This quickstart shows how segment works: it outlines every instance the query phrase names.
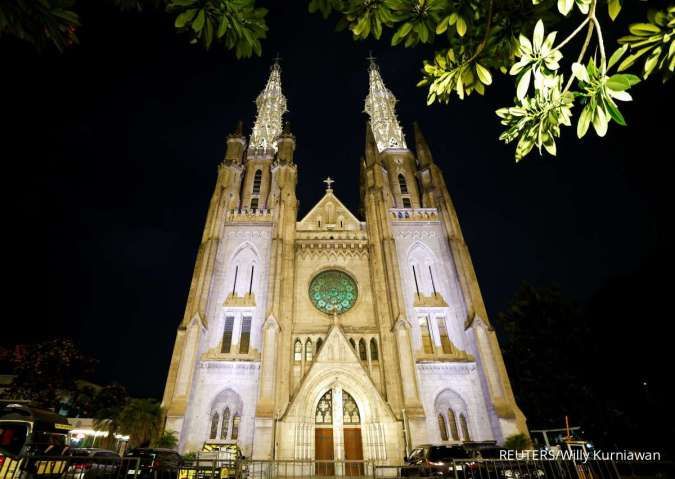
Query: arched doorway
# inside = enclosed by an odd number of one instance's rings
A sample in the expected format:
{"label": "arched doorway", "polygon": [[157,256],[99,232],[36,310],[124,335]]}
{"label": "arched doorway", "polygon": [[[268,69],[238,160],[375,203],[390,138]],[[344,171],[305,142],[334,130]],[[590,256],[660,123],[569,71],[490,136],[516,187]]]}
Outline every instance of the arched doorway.
{"label": "arched doorway", "polygon": [[348,392],[343,390],[342,393],[342,402],[343,410],[342,419],[343,427],[344,447],[346,466],[345,474],[349,476],[362,476],[364,472],[363,462],[348,462],[351,461],[363,461],[363,450],[361,430],[361,423],[359,410],[357,405],[353,398]]}
{"label": "arched doorway", "polygon": [[346,460],[344,475],[351,476],[360,476],[364,474],[363,459],[363,447],[361,431],[361,415],[357,404],[353,397],[347,392],[338,387],[334,387],[326,392],[318,402],[315,414],[315,447],[316,475],[335,475],[335,469],[333,461],[337,458]]}
{"label": "arched doorway", "polygon": [[333,462],[322,462],[325,461],[334,461],[333,422],[333,390],[328,390],[320,399],[316,409],[315,422],[315,445],[316,475],[333,476],[335,473]]}

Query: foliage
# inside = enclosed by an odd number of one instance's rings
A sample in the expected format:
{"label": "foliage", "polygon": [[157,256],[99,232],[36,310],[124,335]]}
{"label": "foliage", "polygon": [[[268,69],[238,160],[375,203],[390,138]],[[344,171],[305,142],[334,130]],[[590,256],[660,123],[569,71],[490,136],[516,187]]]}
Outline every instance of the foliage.
{"label": "foliage", "polygon": [[164,431],[157,439],[153,441],[153,447],[172,449],[176,448],[178,444],[178,439],[174,431]]}
{"label": "foliage", "polygon": [[[645,79],[656,70],[663,71],[664,80],[671,76],[675,59],[675,7],[648,13],[649,22],[630,25],[631,35],[619,40],[627,47],[620,49],[608,62],[598,11],[598,0],[533,0],[524,2],[513,0],[369,0],[310,0],[309,9],[327,16],[333,11],[341,15],[338,25],[348,28],[356,39],[381,38],[383,27],[392,29],[391,44],[412,47],[418,44],[432,44],[437,50],[432,59],[424,61],[422,80],[417,84],[428,88],[427,103],[447,103],[454,97],[462,99],[474,92],[483,95],[498,72],[516,77],[515,105],[496,111],[506,129],[500,138],[507,143],[517,142],[515,160],[520,160],[536,146],[540,153],[545,150],[552,155],[556,154],[555,138],[560,136],[562,126],[572,126],[574,104],[582,107],[576,122],[578,136],[583,137],[591,123],[599,136],[605,136],[610,120],[622,126],[626,123],[615,101],[629,101],[631,97],[627,90],[639,81],[636,75],[620,74],[641,57],[646,58],[642,74]],[[556,42],[557,32],[553,31],[545,35],[545,25],[555,25],[566,16],[571,22],[576,14],[582,17],[575,29],[561,41]],[[563,49],[585,29],[586,37],[574,60],[567,63],[568,73],[562,73]],[[616,19],[622,8],[622,0],[602,0],[611,21]],[[608,72],[628,49],[632,51],[613,75]],[[600,57],[585,59],[594,38]],[[524,33],[533,31],[532,40]]]}
{"label": "foliage", "polygon": [[[599,5],[613,22],[623,8],[621,0],[308,0],[309,11],[319,13],[325,18],[335,13],[339,16],[338,29],[348,29],[356,40],[384,38],[386,30],[390,30],[389,44],[413,47],[422,44],[432,46],[436,53],[423,62],[421,85],[428,88],[427,103],[448,103],[454,96],[462,100],[474,92],[483,95],[499,73],[516,77],[514,105],[496,111],[506,129],[500,138],[507,143],[516,142],[515,160],[519,161],[534,148],[556,155],[555,140],[561,133],[561,126],[571,126],[576,113],[577,135],[582,138],[592,124],[598,136],[604,136],[611,120],[620,125],[627,124],[615,102],[631,100],[627,90],[637,82],[637,76],[617,76],[642,59],[641,78],[646,79],[658,71],[664,81],[671,77],[675,66],[675,6],[648,12],[647,22],[630,24],[629,34],[618,41],[624,45],[607,61]],[[208,50],[215,41],[241,58],[262,54],[262,41],[267,34],[266,9],[256,7],[256,0],[111,0],[122,10],[163,7],[174,16],[175,28]],[[80,20],[73,8],[75,0],[13,0],[0,5],[0,35],[13,35],[41,47],[51,43],[61,50],[78,41],[75,32]],[[578,24],[564,39],[556,43],[557,31],[543,32],[563,21]],[[586,36],[575,55],[565,61],[563,49],[578,44],[571,42],[585,30]],[[594,45],[597,53],[587,59],[587,54]],[[613,76],[608,70],[616,66]],[[532,30],[532,39],[526,34]]]}
{"label": "foliage", "polygon": [[151,399],[130,399],[120,411],[115,420],[119,430],[130,436],[129,447],[133,447],[146,446],[159,439],[161,434],[164,415],[161,406],[155,401]]}
{"label": "foliage", "polygon": [[630,35],[619,38],[619,43],[628,46],[632,53],[618,66],[618,71],[623,71],[629,68],[639,59],[644,56],[645,60],[642,72],[643,78],[647,78],[657,69],[663,73],[663,82],[667,81],[672,75],[675,68],[675,4],[664,11],[649,10],[648,15],[648,23],[636,23],[629,26]]}
{"label": "foliage", "polygon": [[84,378],[92,373],[95,363],[93,359],[80,352],[74,342],[67,338],[58,338],[16,348],[9,360],[12,371],[16,376],[5,396],[11,399],[21,399],[30,400],[49,408],[58,408],[65,396],[77,394],[78,390],[76,380]]}
{"label": "foliage", "polygon": [[41,50],[50,45],[62,51],[67,47],[78,42],[76,31],[80,24],[79,15],[72,9],[76,0],[11,0],[0,2],[0,39],[4,36],[12,36],[33,44],[37,49]]}
{"label": "foliage", "polygon": [[521,451],[529,449],[532,447],[532,443],[527,435],[523,433],[519,433],[510,436],[506,438],[503,446],[505,449],[512,450]]}
{"label": "foliage", "polygon": [[237,58],[249,57],[254,53],[260,57],[262,49],[260,40],[265,38],[268,29],[264,19],[268,11],[263,8],[256,8],[253,0],[170,0],[167,9],[177,15],[174,23],[176,28],[189,34],[193,43],[201,42],[206,49],[210,48],[213,41],[218,40],[228,49],[233,49]]}

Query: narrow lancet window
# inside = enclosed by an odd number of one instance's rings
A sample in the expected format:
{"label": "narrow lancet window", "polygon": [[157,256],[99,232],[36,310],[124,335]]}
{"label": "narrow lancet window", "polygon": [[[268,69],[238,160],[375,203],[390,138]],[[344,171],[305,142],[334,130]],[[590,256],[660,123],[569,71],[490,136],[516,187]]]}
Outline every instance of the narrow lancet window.
{"label": "narrow lancet window", "polygon": [[257,195],[260,194],[261,186],[262,174],[262,170],[258,169],[255,174],[254,176],[252,192],[253,195]]}
{"label": "narrow lancet window", "polygon": [[367,355],[366,344],[363,338],[362,337],[359,341],[359,356],[362,361],[367,361]]}
{"label": "narrow lancet window", "polygon": [[226,316],[225,320],[222,345],[221,352],[226,354],[230,353],[232,341],[232,336],[234,320],[234,316]]}
{"label": "narrow lancet window", "polygon": [[250,341],[251,325],[252,317],[243,317],[242,322],[240,339],[239,348],[239,353],[244,354],[248,354],[250,345]]}
{"label": "narrow lancet window", "polygon": [[447,441],[448,439],[448,435],[447,428],[444,416],[442,414],[438,414],[438,419],[439,429],[442,442],[443,441]]}
{"label": "narrow lancet window", "polygon": [[466,418],[464,414],[460,414],[460,424],[464,441],[471,441],[471,439],[470,435]]}
{"label": "narrow lancet window", "polygon": [[404,175],[403,174],[399,174],[398,176],[398,180],[401,194],[408,194],[408,189],[406,180]]}
{"label": "narrow lancet window", "polygon": [[459,436],[456,419],[454,411],[452,409],[448,409],[448,421],[450,428],[451,436],[454,441],[459,441]]}
{"label": "narrow lancet window", "polygon": [[375,338],[371,338],[370,342],[370,346],[371,360],[373,361],[377,361],[379,360],[379,356],[377,342]]}
{"label": "narrow lancet window", "polygon": [[308,362],[312,361],[313,357],[313,345],[311,339],[308,339],[305,344],[305,361]]}
{"label": "narrow lancet window", "polygon": [[220,438],[224,440],[225,439],[227,439],[227,437],[229,429],[230,413],[230,409],[229,408],[225,408],[222,419],[221,428]]}
{"label": "narrow lancet window", "polygon": [[419,317],[419,324],[422,343],[423,351],[426,354],[433,354],[433,349],[432,340],[429,327],[429,323],[427,317]]}
{"label": "narrow lancet window", "polygon": [[298,363],[302,362],[302,342],[298,339],[297,339],[294,344],[294,361]]}

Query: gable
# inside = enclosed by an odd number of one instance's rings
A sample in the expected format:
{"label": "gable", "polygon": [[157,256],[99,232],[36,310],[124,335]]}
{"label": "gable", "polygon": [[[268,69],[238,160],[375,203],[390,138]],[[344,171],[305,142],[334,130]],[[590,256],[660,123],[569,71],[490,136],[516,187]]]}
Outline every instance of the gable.
{"label": "gable", "polygon": [[334,231],[353,230],[357,230],[361,229],[360,222],[338,198],[333,194],[332,190],[328,190],[323,197],[298,224],[298,230]]}

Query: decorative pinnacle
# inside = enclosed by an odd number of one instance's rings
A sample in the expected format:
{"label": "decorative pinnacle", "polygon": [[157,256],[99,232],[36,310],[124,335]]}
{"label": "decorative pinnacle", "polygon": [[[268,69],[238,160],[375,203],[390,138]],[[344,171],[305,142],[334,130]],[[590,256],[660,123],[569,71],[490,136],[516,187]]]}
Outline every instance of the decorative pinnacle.
{"label": "decorative pinnacle", "polygon": [[257,112],[256,120],[253,128],[250,140],[250,148],[255,149],[270,149],[277,150],[277,141],[283,130],[282,123],[283,114],[287,111],[286,106],[286,99],[282,92],[280,73],[281,69],[277,59],[271,68],[271,72],[265,88],[259,95],[256,100]]}
{"label": "decorative pinnacle", "polygon": [[374,59],[371,54],[368,59],[370,60],[369,71],[369,92],[365,101],[365,111],[370,117],[370,123],[377,147],[379,153],[388,148],[407,148],[402,130],[398,122],[395,110],[396,98],[385,86]]}
{"label": "decorative pinnacle", "polygon": [[323,181],[327,186],[326,191],[328,192],[332,192],[332,188],[331,186],[334,182],[334,181],[330,176],[323,180]]}

